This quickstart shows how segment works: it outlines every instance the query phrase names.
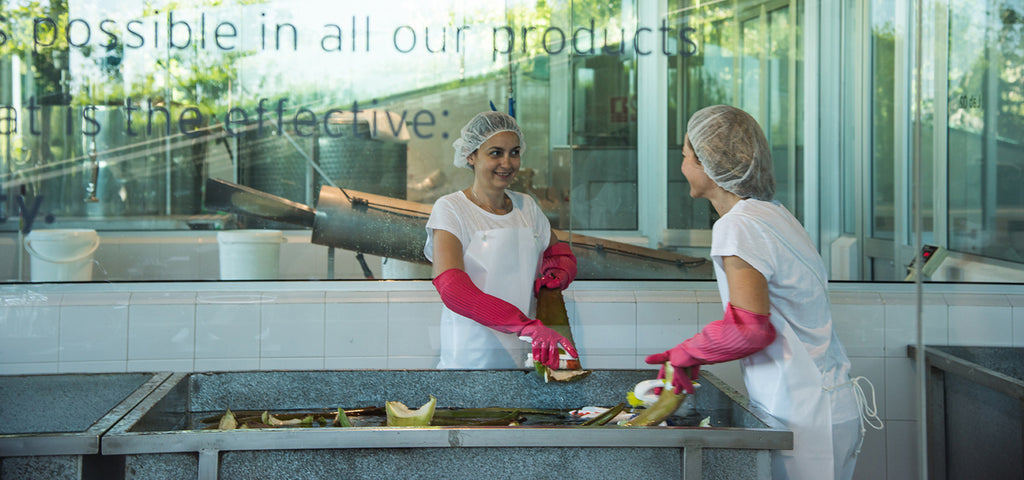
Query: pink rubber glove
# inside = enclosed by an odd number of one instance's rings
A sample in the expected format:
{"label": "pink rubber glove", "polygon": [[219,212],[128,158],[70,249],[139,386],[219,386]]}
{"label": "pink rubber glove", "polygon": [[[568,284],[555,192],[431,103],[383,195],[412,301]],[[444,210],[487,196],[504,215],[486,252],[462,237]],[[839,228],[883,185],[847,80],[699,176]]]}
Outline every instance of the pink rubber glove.
{"label": "pink rubber glove", "polygon": [[542,276],[535,281],[534,290],[535,296],[541,287],[563,290],[574,280],[577,274],[577,260],[567,243],[559,242],[544,250],[540,271]]}
{"label": "pink rubber glove", "polygon": [[[665,379],[665,363],[667,362],[672,364],[673,371],[672,376],[672,392],[677,395],[685,389],[688,394],[692,395],[697,392],[693,387],[693,381],[697,379],[700,375],[700,365],[693,363],[693,358],[689,356],[686,352],[679,348],[683,344],[680,344],[662,353],[654,353],[643,360],[654,365],[662,365],[662,369],[657,370],[657,379]],[[662,393],[662,389],[654,389],[654,393],[658,394]],[[689,365],[681,366],[685,363],[689,363]]]}
{"label": "pink rubber glove", "polygon": [[567,339],[550,328],[545,326],[540,320],[532,320],[525,325],[519,334],[524,337],[530,337],[532,346],[532,353],[534,360],[546,365],[554,370],[558,370],[559,358],[558,350],[559,346],[568,354],[574,358],[578,358],[578,354],[575,348]]}
{"label": "pink rubber glove", "polygon": [[478,288],[464,271],[454,268],[445,271],[436,277],[433,282],[444,304],[452,311],[488,327],[502,332],[531,337],[534,359],[554,369],[558,368],[558,358],[557,348],[560,344],[564,350],[574,357],[578,357],[576,350],[567,339],[545,326],[538,320],[528,318],[515,306],[499,298],[485,293]]}
{"label": "pink rubber glove", "polygon": [[[708,324],[701,332],[665,352],[647,357],[644,361],[649,364],[659,364],[670,363],[676,373],[682,372],[688,367],[717,363],[739,359],[761,350],[773,342],[777,334],[770,321],[770,315],[759,314],[735,307],[729,303],[722,319]],[[694,371],[683,375],[674,375],[673,384],[675,393],[685,390],[689,393],[693,392],[692,381],[698,376],[697,367]],[[658,377],[664,379],[664,367]]]}

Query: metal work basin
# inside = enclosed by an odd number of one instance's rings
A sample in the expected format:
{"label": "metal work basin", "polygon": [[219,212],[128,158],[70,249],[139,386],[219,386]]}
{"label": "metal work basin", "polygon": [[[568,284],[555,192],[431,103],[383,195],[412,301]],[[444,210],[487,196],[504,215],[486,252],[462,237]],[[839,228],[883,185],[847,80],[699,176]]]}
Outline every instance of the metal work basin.
{"label": "metal work basin", "polygon": [[418,408],[432,395],[438,399],[438,408],[471,408],[494,407],[571,410],[586,406],[615,406],[637,382],[654,377],[652,370],[599,370],[575,383],[546,383],[529,371],[365,371],[290,371],[183,373],[174,375],[120,421],[102,438],[103,455],[125,455],[126,478],[150,479],[171,478],[483,478],[490,476],[532,478],[686,478],[729,479],[770,478],[771,449],[792,449],[792,434],[771,417],[748,406],[745,398],[710,374],[704,373],[695,401],[697,414],[710,419],[710,426],[623,427],[617,426],[589,427],[558,426],[285,428],[238,430],[200,430],[199,419],[231,410],[278,412],[380,406],[391,399]]}
{"label": "metal work basin", "polygon": [[957,346],[925,346],[925,360],[928,367],[927,388],[927,436],[929,477],[934,479],[989,478],[1024,480],[1024,389],[1024,348]]}
{"label": "metal work basin", "polygon": [[23,479],[29,478],[52,479],[105,478],[111,463],[99,456],[101,436],[167,378],[172,373],[108,373],[104,374],[69,374],[0,376],[0,478]]}

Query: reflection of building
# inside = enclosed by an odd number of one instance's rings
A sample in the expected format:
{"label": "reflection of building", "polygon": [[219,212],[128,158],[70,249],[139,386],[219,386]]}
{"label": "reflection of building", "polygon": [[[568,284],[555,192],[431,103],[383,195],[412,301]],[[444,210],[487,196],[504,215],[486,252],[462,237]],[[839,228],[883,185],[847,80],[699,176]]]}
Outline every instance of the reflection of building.
{"label": "reflection of building", "polygon": [[[308,135],[297,135],[293,129],[285,129],[283,135],[267,134],[260,135],[256,128],[248,128],[239,141],[238,179],[241,184],[297,202],[312,204],[322,185],[342,185],[348,188],[400,199],[406,198],[406,166],[408,131],[395,114],[380,111],[366,110],[360,112],[359,121],[353,122],[350,114],[338,113],[324,121],[325,130],[311,128]],[[387,120],[401,127],[398,135],[391,135],[388,128],[383,127]],[[262,222],[251,223],[254,219],[250,219],[249,227],[264,226]]]}
{"label": "reflection of building", "polygon": [[[100,159],[97,211],[123,226],[128,218],[149,217],[144,227],[180,229],[211,224],[199,201],[204,178],[225,178],[309,204],[321,185],[346,181],[354,189],[427,202],[461,187],[468,177],[449,164],[450,143],[466,119],[493,104],[507,110],[511,97],[529,142],[522,188],[538,198],[555,224],[659,248],[696,252],[703,250],[714,215],[704,202],[691,200],[677,164],[688,114],[707,104],[731,102],[759,118],[772,144],[779,199],[805,223],[826,258],[837,239],[849,244],[854,279],[898,279],[913,250],[913,185],[924,186],[925,236],[967,263],[1009,262],[1018,271],[1019,252],[998,245],[1020,236],[1021,223],[1002,214],[1020,209],[1024,200],[1015,193],[1023,119],[1012,103],[1020,96],[1019,11],[992,0],[967,0],[946,5],[946,17],[921,16],[922,44],[941,46],[922,59],[944,82],[925,81],[921,108],[906,89],[915,79],[915,67],[902,52],[916,42],[912,5],[896,8],[875,0],[842,15],[821,1],[669,2],[661,13],[639,3],[552,2],[522,24],[552,26],[546,30],[513,31],[517,42],[488,50],[488,25],[508,25],[463,3],[420,13],[431,33],[445,32],[448,50],[427,52],[421,36],[414,51],[395,51],[393,33],[371,13],[380,11],[401,25],[402,46],[427,29],[412,25],[412,13],[384,4],[344,14],[339,45],[318,43],[309,33],[333,19],[320,18],[317,0],[305,0],[307,8],[223,6],[174,11],[176,34],[184,35],[185,25],[218,28],[251,25],[284,26],[290,50],[254,43],[255,27],[230,39],[236,48],[176,49],[163,57],[150,44],[89,51],[76,36],[70,50],[55,44],[40,55],[8,26],[0,69],[0,110],[3,189],[45,199],[42,208],[60,224],[83,216],[91,139],[80,133],[95,127],[80,115],[87,105],[102,104],[88,117],[106,128],[95,139]],[[338,105],[357,105],[390,113],[385,119],[409,129],[407,143],[361,138],[373,125],[357,122],[353,135],[333,137],[323,119]],[[69,2],[67,8],[91,26],[108,17],[121,25],[135,17],[164,22],[168,19],[99,2]],[[235,137],[229,130],[256,122],[258,108],[280,123]],[[134,109],[133,125],[148,125],[132,134],[117,125],[128,108]],[[455,29],[443,29],[456,17],[469,27],[455,50]],[[199,31],[169,41],[175,45],[201,46]],[[916,154],[922,159],[921,182],[911,181]],[[941,41],[952,30],[970,33],[957,43]],[[914,142],[916,110],[922,110],[920,145]],[[6,195],[3,212],[17,212],[16,195]],[[990,5],[999,15],[951,15],[953,11],[983,12]],[[108,68],[114,51],[120,70]],[[168,118],[150,113],[167,108]],[[595,48],[587,49],[592,28]]]}

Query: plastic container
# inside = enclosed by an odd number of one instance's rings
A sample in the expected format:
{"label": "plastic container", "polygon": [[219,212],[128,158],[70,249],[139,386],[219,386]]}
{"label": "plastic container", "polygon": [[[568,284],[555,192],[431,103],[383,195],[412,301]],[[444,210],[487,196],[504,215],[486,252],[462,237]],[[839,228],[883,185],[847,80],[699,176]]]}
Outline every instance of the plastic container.
{"label": "plastic container", "polygon": [[[559,354],[559,362],[557,370],[579,370],[581,366],[580,360],[568,354]],[[534,359],[532,353],[528,353],[525,365],[526,368],[534,368]]]}
{"label": "plastic container", "polygon": [[94,229],[44,229],[31,231],[26,237],[24,245],[31,257],[30,281],[38,282],[92,281],[93,255],[100,243],[99,237]]}
{"label": "plastic container", "polygon": [[224,280],[246,280],[277,279],[279,275],[280,247],[286,240],[281,230],[229,230],[218,232],[217,237],[219,248],[220,278]]}
{"label": "plastic container", "polygon": [[[660,393],[655,395],[654,390],[658,388],[671,388],[671,385],[667,384],[664,379],[652,379],[639,382],[634,388],[633,393],[635,398],[643,403],[646,408],[656,404]],[[674,413],[684,416],[692,415],[696,415],[695,395],[687,395],[686,397]],[[694,389],[698,389],[701,385],[697,382],[693,382]]]}

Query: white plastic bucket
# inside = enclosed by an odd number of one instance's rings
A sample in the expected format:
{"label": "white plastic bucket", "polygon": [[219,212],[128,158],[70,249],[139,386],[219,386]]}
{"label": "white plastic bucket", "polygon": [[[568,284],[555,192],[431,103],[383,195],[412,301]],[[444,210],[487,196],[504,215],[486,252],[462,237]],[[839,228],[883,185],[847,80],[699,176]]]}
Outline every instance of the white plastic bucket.
{"label": "white plastic bucket", "polygon": [[31,256],[30,281],[38,282],[92,281],[93,255],[100,243],[99,237],[94,229],[44,229],[31,231],[25,239],[25,248]]}
{"label": "white plastic bucket", "polygon": [[280,244],[287,241],[281,230],[228,230],[218,232],[217,237],[219,247],[220,279],[226,280],[277,279],[279,274]]}

